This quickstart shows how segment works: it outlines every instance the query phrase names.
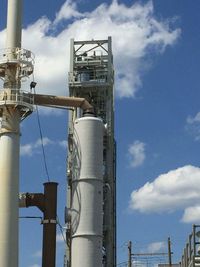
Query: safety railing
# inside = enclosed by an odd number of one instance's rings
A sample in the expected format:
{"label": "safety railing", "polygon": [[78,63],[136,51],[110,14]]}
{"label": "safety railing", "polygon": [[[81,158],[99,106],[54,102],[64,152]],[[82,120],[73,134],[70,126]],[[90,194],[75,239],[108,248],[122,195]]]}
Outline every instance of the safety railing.
{"label": "safety railing", "polygon": [[193,225],[192,233],[189,235],[188,240],[184,249],[183,248],[183,253],[181,259],[180,266],[183,267],[200,267],[200,225]]}
{"label": "safety railing", "polygon": [[72,72],[69,73],[69,83],[102,83],[106,83],[108,78],[108,75],[106,71],[99,70],[95,70],[81,69],[80,71],[76,71]]}
{"label": "safety railing", "polygon": [[34,103],[34,99],[32,95],[25,91],[16,90],[6,89],[8,90],[4,89],[6,90],[0,90],[0,106],[11,105],[19,105],[23,107],[29,107],[31,110]]}
{"label": "safety railing", "polygon": [[4,49],[1,49],[0,52],[0,76],[3,77],[5,76],[5,70],[7,69],[7,65],[10,64],[16,64],[19,69],[19,78],[27,77],[28,76],[33,73],[34,65],[34,61],[35,57],[33,53],[31,51],[21,48],[8,48]]}

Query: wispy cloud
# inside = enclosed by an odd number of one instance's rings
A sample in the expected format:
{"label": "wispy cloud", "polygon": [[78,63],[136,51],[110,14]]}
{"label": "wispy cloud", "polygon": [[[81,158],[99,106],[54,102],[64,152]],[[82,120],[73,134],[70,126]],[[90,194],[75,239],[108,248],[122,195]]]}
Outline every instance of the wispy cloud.
{"label": "wispy cloud", "polygon": [[61,109],[55,108],[45,107],[39,106],[38,109],[39,110],[39,114],[45,116],[50,116],[48,115],[53,116],[58,116],[63,115],[65,111]]}
{"label": "wispy cloud", "polygon": [[57,242],[60,243],[64,242],[64,239],[62,234],[57,234],[56,239]]}
{"label": "wispy cloud", "polygon": [[182,222],[189,223],[199,223],[200,219],[200,205],[194,205],[196,206],[189,207],[184,210],[184,213],[182,218]]}
{"label": "wispy cloud", "polygon": [[155,253],[163,251],[166,249],[166,242],[160,241],[162,242],[154,242],[149,244],[146,249],[146,252],[151,253]]}
{"label": "wispy cloud", "polygon": [[196,141],[199,141],[200,139],[200,113],[199,111],[196,115],[192,116],[188,116],[186,120],[186,130],[190,132],[194,137]]}
{"label": "wispy cloud", "polygon": [[33,255],[33,257],[40,258],[42,257],[42,250],[40,250],[36,251]]}
{"label": "wispy cloud", "polygon": [[66,149],[68,145],[67,141],[65,140],[61,140],[63,141],[59,141],[58,144],[62,147]]}
{"label": "wispy cloud", "polygon": [[[184,212],[182,219],[183,222],[196,222],[198,217],[200,220],[200,194],[199,196],[200,184],[199,182],[200,178],[200,168],[189,165],[185,166],[160,175],[152,182],[148,182],[143,186],[137,190],[133,191],[131,195],[130,203],[130,207],[132,210],[136,210],[142,213],[156,213],[171,212],[179,210],[183,210]],[[190,216],[194,214],[196,216]]]}
{"label": "wispy cloud", "polygon": [[57,12],[56,17],[54,21],[55,26],[56,24],[62,22],[60,21],[67,20],[73,18],[77,18],[84,17],[82,16],[84,15],[77,11],[77,5],[74,1],[70,0],[67,0],[62,6],[58,13]]}
{"label": "wispy cloud", "polygon": [[[41,139],[39,139],[34,142],[26,144],[20,146],[20,155],[23,156],[31,156],[36,153],[38,153],[38,149],[41,148],[42,144],[42,143]],[[67,147],[67,141],[65,140],[59,140],[57,141],[51,140],[47,137],[44,137],[43,140],[43,145],[46,146],[53,145],[57,145],[61,147],[66,149]]]}
{"label": "wispy cloud", "polygon": [[[150,54],[152,58],[163,53],[168,46],[173,46],[180,35],[180,30],[174,26],[174,19],[158,20],[154,14],[153,0],[143,4],[139,2],[131,5],[127,5],[114,1],[110,4],[103,3],[93,10],[89,12],[80,12],[75,2],[71,0],[67,0],[62,6],[59,11],[55,16],[55,20],[51,21],[46,17],[42,17],[27,27],[23,31],[23,47],[31,50],[36,54],[35,65],[35,77],[38,84],[37,89],[38,93],[46,93],[60,95],[67,95],[67,83],[66,79],[69,68],[69,41],[71,37],[77,40],[102,39],[112,36],[113,44],[113,49],[116,79],[115,86],[118,97],[134,97],[139,88],[142,86],[142,75],[149,65]],[[5,30],[0,33],[0,47],[4,48],[5,38]],[[27,89],[26,83],[22,88]]]}
{"label": "wispy cloud", "polygon": [[128,150],[129,154],[130,162],[131,167],[135,168],[141,166],[144,162],[146,157],[145,152],[145,143],[142,142],[138,140],[137,140],[132,144],[130,145]]}

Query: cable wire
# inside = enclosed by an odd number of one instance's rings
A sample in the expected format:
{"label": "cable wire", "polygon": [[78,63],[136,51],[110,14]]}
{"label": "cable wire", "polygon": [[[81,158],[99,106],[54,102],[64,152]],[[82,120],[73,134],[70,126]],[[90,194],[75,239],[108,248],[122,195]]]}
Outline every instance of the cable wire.
{"label": "cable wire", "polygon": [[[36,108],[37,119],[39,131],[41,142],[42,150],[44,165],[45,170],[48,182],[50,182],[50,180],[48,168],[47,164],[46,155],[44,147],[43,136],[41,124],[39,113],[38,106],[36,105],[35,104]],[[57,223],[59,227],[63,240],[66,244],[67,244],[64,234],[62,224],[61,226],[60,221],[58,215],[57,216]],[[33,86],[34,92],[35,95],[36,93],[35,86],[34,88]]]}
{"label": "cable wire", "polygon": [[[43,136],[41,124],[39,113],[38,106],[36,105],[35,104],[36,108],[37,119],[39,131],[41,143],[43,158],[44,163],[44,167],[46,174],[48,182],[50,182],[49,172],[48,169],[47,164],[46,155],[44,147]],[[35,88],[33,88],[34,90],[34,94],[36,94],[36,92]]]}
{"label": "cable wire", "polygon": [[66,238],[65,238],[62,225],[60,223],[58,215],[57,218],[57,223],[59,227],[63,240],[67,245],[67,243]]}

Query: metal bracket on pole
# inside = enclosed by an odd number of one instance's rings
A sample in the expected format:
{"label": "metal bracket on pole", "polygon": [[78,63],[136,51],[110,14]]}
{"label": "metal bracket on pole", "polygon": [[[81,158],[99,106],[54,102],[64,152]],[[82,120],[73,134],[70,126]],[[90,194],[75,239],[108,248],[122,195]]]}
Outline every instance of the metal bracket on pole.
{"label": "metal bracket on pole", "polygon": [[47,220],[43,220],[42,219],[41,224],[57,224],[57,220],[53,219],[45,219]]}

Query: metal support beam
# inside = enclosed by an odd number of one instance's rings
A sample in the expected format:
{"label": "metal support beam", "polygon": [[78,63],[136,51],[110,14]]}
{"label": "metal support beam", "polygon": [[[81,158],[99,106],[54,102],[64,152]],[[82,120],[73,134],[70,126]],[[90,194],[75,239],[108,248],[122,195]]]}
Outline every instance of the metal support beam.
{"label": "metal support beam", "polygon": [[128,267],[132,267],[132,243],[130,240],[128,243]]}
{"label": "metal support beam", "polygon": [[168,239],[168,254],[169,266],[173,265],[172,264],[172,258],[171,245],[171,241],[169,236]]}
{"label": "metal support beam", "polygon": [[57,214],[57,183],[47,182],[49,183],[44,183],[44,197],[45,195],[44,204],[44,209],[43,230],[43,243],[42,262],[42,267],[55,267],[56,261],[56,236]]}
{"label": "metal support beam", "polygon": [[56,267],[56,236],[57,214],[57,183],[53,182],[44,183],[44,194],[38,193],[23,193],[19,194],[19,207],[23,208],[24,207],[29,208],[27,207],[35,206],[39,208],[43,213],[43,218],[42,222],[43,226],[43,238],[42,261],[42,267]]}

